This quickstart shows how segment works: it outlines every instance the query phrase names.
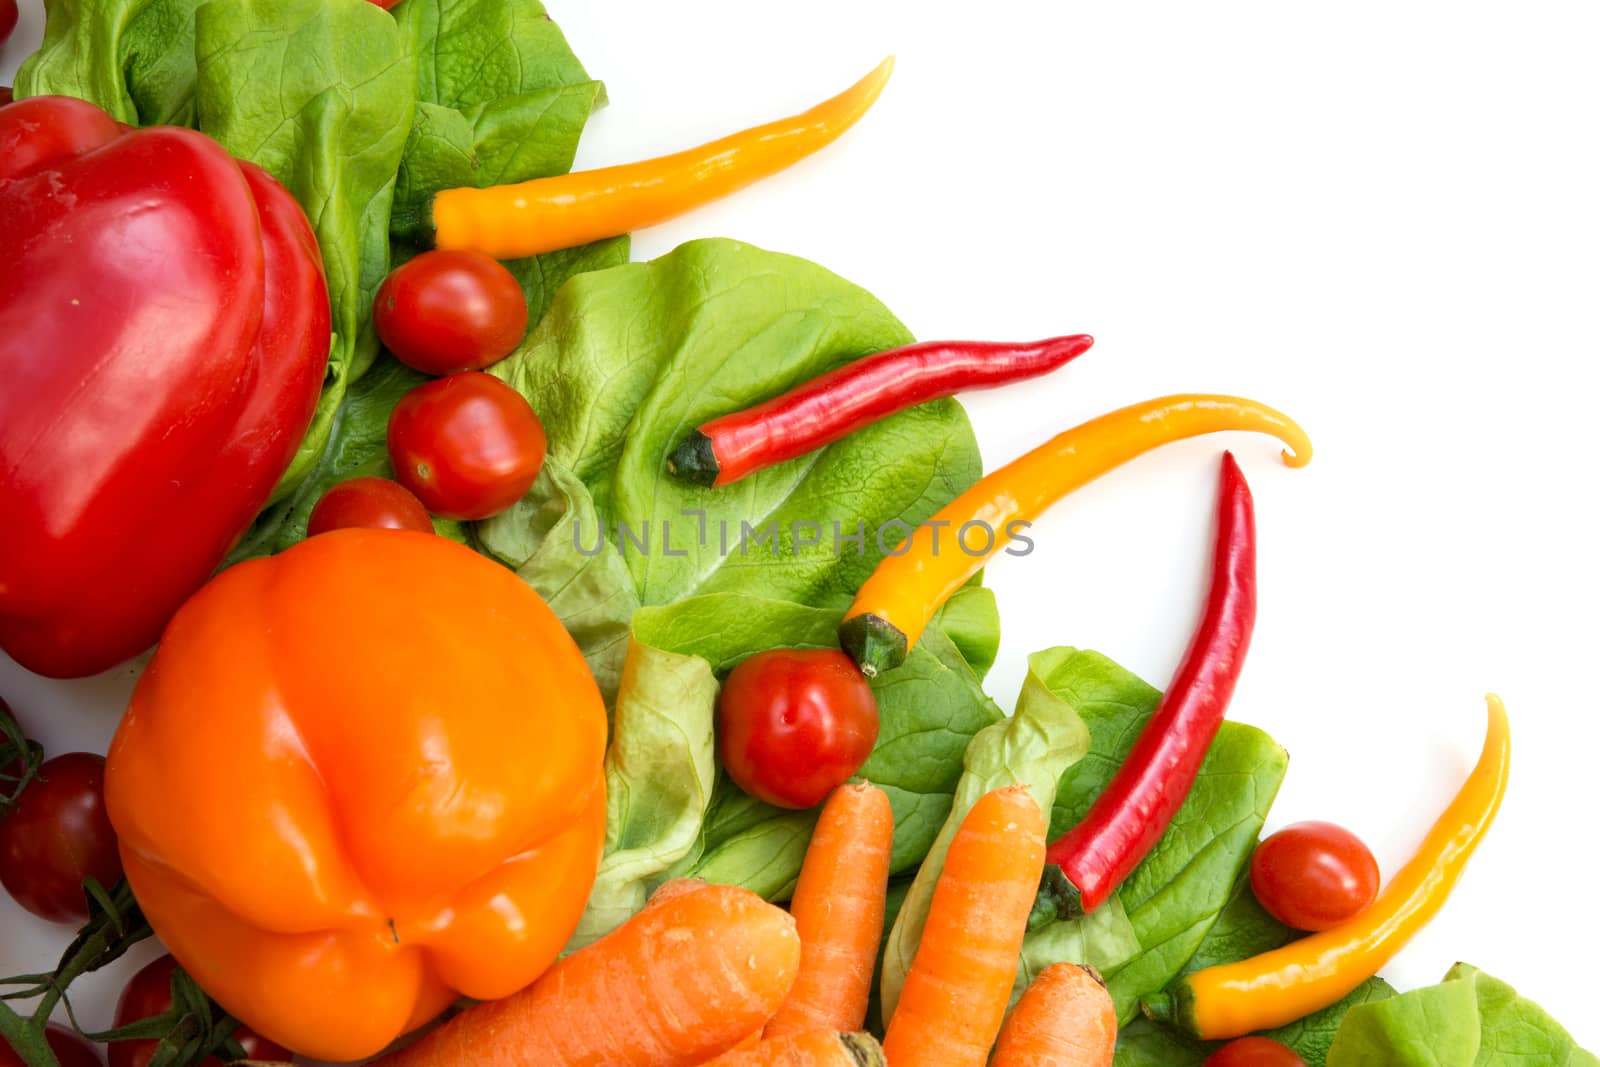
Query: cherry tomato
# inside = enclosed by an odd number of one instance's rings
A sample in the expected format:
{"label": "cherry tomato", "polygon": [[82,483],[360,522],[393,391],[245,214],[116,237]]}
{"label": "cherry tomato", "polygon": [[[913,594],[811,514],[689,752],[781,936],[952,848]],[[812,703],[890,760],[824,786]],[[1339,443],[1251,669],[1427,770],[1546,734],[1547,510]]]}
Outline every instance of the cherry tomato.
{"label": "cherry tomato", "polygon": [[388,452],[399,482],[414,493],[432,513],[449,519],[482,520],[507,509],[528,491],[543,465],[547,440],[542,426],[526,400],[507,384],[488,374],[470,371],[423,384],[401,398],[391,415],[387,432]]}
{"label": "cherry tomato", "polygon": [[386,10],[391,9],[398,4],[401,0],[368,0],[372,3],[381,8]]}
{"label": "cherry tomato", "polygon": [[1214,1052],[1205,1062],[1205,1067],[1306,1067],[1305,1061],[1290,1048],[1273,1040],[1262,1037],[1247,1037],[1233,1041]]}
{"label": "cherry tomato", "polygon": [[[101,1061],[93,1045],[67,1028],[58,1024],[52,1023],[46,1026],[46,1041],[61,1067],[101,1067]],[[4,1039],[0,1039],[0,1067],[26,1067],[25,1062]]]}
{"label": "cherry tomato", "polygon": [[19,798],[13,811],[0,820],[0,883],[26,909],[47,920],[76,923],[88,918],[87,901],[82,887],[85,879],[92,876],[109,889],[122,875],[115,834],[106,813],[103,794],[104,757],[88,753],[69,753],[46,761]]}
{"label": "cherry tomato", "polygon": [[[132,977],[117,1002],[113,1026],[120,1027],[164,1013],[172,1007],[171,980],[178,963],[171,955],[165,955],[151,962]],[[159,1042],[153,1039],[116,1041],[108,1045],[110,1067],[148,1067]],[[234,1033],[250,1060],[287,1061],[292,1059],[292,1052],[271,1042],[245,1027],[241,1027]],[[199,1062],[200,1067],[221,1067],[223,1061],[216,1057],[207,1057]]]}
{"label": "cherry tomato", "polygon": [[[3,45],[14,29],[17,23],[19,15],[16,0],[0,0],[0,45]],[[9,101],[0,101],[1,104]]]}
{"label": "cherry tomato", "polygon": [[1269,913],[1288,926],[1307,931],[1324,930],[1352,918],[1370,905],[1379,890],[1380,876],[1377,862],[1365,844],[1352,833],[1334,824],[1313,821],[1294,824],[1269,836],[1257,846],[1250,863],[1251,885],[1258,900]]}
{"label": "cherry tomato", "polygon": [[785,808],[808,808],[821,803],[835,787],[847,780],[867,759],[878,737],[879,719],[875,698],[866,680],[850,658],[838,650],[775,650],[754,654],[737,665],[725,680],[719,702],[719,737],[722,759],[732,779],[743,789],[762,800]]}
{"label": "cherry tomato", "polygon": [[388,528],[433,532],[434,528],[426,509],[413,493],[392,480],[375,477],[360,477],[336,484],[325,492],[311,512],[306,535],[313,536],[336,529],[351,528]]}
{"label": "cherry tomato", "polygon": [[437,250],[421,254],[395,269],[382,283],[374,302],[375,327],[385,346],[403,363],[427,374],[442,375],[481,369],[509,355],[523,338],[529,320],[526,299],[517,279],[499,262],[477,251]]}

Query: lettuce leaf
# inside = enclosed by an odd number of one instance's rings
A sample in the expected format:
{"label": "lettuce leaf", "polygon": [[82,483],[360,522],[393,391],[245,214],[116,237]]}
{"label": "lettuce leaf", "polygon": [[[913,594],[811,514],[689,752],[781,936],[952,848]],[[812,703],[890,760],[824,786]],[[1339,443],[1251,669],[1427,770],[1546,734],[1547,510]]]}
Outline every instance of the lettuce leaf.
{"label": "lettuce leaf", "polygon": [[47,21],[42,47],[21,64],[14,88],[18,99],[41,95],[70,95],[96,104],[129,125],[193,125],[195,84],[194,11],[205,0],[46,0]]}
{"label": "lettuce leaf", "polygon": [[[1139,940],[1140,952],[1126,963],[1103,971],[1124,1023],[1136,1015],[1140,998],[1163,989],[1194,957],[1231,899],[1287,768],[1287,754],[1260,729],[1226,721],[1211,746],[1195,784],[1163,838],[1116,893]],[[1064,776],[1056,793],[1051,832],[1053,837],[1078,822],[1120,765],[1159,700],[1159,692],[1099,653],[1080,651],[1065,658],[1054,677],[1054,688],[1086,722],[1091,736],[1090,753]]]}
{"label": "lettuce leaf", "polygon": [[[889,934],[879,980],[879,992],[884,1018],[891,1018],[915,954],[949,844],[972,806],[985,794],[997,788],[1025,784],[1043,811],[1049,811],[1055,800],[1057,781],[1089,750],[1089,732],[1071,705],[1059,695],[1057,674],[1072,662],[1076,649],[1053,649],[1030,656],[1029,670],[1013,717],[988,727],[974,737],[964,753],[962,773],[943,824],[920,867]],[[1088,923],[1068,931],[1069,924],[1058,922],[1056,930],[1036,933],[1036,947],[1046,937],[1062,942],[1060,951],[1072,951],[1091,941]],[[1138,946],[1131,936],[1121,939],[1131,952]],[[1037,953],[1025,959],[1025,967],[1039,962]],[[898,670],[884,676],[893,680]]]}
{"label": "lettuce leaf", "polygon": [[418,59],[418,110],[400,169],[391,225],[397,235],[420,240],[429,226],[431,197],[438,189],[517,182],[569,171],[581,131],[603,96],[602,85],[589,77],[539,0],[409,0],[394,11],[410,50]]}
{"label": "lettuce leaf", "polygon": [[1466,964],[1456,964],[1441,984],[1396,996],[1381,1003],[1355,1007],[1343,1018],[1326,1059],[1326,1067],[1349,1067],[1377,1063],[1398,1067],[1594,1067],[1600,1059],[1579,1046],[1547,1012],[1517,993],[1511,986]]}

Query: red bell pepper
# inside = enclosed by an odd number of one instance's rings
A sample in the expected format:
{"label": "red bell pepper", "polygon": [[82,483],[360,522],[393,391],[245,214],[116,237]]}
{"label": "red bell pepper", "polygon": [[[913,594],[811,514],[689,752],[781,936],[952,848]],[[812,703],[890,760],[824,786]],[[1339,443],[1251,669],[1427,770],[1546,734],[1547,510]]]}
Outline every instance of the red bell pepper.
{"label": "red bell pepper", "polygon": [[208,578],[266,501],[307,429],[325,372],[332,327],[320,255],[307,219],[293,198],[263,170],[238,161],[201,133],[173,128],[127,130],[93,105],[63,97],[39,97],[0,109],[0,413],[0,646],[33,671],[61,678],[96,673],[152,645],[177,607]]}

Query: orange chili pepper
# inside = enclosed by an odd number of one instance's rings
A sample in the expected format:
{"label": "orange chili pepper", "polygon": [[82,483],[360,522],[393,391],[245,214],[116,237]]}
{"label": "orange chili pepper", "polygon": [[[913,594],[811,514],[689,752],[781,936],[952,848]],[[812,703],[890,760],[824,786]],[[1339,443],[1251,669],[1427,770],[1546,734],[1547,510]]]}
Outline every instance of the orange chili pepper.
{"label": "orange chili pepper", "polygon": [[1173,989],[1144,1001],[1145,1014],[1207,1040],[1223,1040],[1288,1024],[1338,1002],[1387,963],[1439,911],[1496,815],[1507,785],[1510,754],[1509,723],[1501,699],[1488,695],[1489,726],[1482,754],[1457,795],[1436,822],[1413,858],[1401,869],[1369,908],[1345,923],[1243,961],[1204,969],[1180,979]]}
{"label": "orange chili pepper", "polygon": [[413,531],[346,529],[315,536],[277,556],[236,565],[205,586],[175,615],[137,688],[110,750],[104,788],[129,883],[150,925],[187,972],[233,1016],[270,1040],[316,1059],[347,1061],[372,1055],[464,994],[478,999],[502,998],[532,982],[557,958],[586,904],[602,852],[606,812],[603,759],[608,724],[601,696],[578,649],[545,603],[510,571],[442,537]]}
{"label": "orange chili pepper", "polygon": [[[901,663],[940,605],[1043,511],[1064,496],[1142,454],[1169,442],[1223,430],[1252,430],[1275,435],[1290,448],[1282,454],[1289,466],[1300,467],[1310,462],[1313,450],[1307,434],[1286,415],[1252,400],[1209,394],[1183,394],[1155,399],[1114,411],[1067,431],[983,478],[913,532],[894,554],[885,557],[858,592],[840,627],[840,642],[870,678]],[[978,525],[987,545],[980,551],[971,550],[964,530]]]}
{"label": "orange chili pepper", "polygon": [[865,114],[880,94],[893,68],[892,56],[850,89],[800,114],[740,132],[702,146],[652,160],[483,189],[463,188],[440,191],[431,206],[435,246],[444,249],[473,249],[501,259],[524,257],[576,246],[664,222],[775,174],[833,142]]}

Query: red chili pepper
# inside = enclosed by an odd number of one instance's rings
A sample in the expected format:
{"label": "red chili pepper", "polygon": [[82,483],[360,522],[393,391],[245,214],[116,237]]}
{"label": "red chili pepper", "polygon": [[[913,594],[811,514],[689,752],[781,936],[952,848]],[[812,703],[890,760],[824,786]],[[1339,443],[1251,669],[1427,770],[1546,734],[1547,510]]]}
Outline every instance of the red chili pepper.
{"label": "red chili pepper", "polygon": [[1093,346],[1093,337],[1081,334],[1028,343],[928,342],[876,353],[819,376],[771,400],[701,425],[677,448],[667,462],[671,473],[701,485],[725,486],[761,470],[815,451],[900,410],[965,390],[994,387],[1042,375],[1064,365]]}
{"label": "red chili pepper", "polygon": [[1084,911],[1094,910],[1120,885],[1160,839],[1190,791],[1206,753],[1224,717],[1246,655],[1256,615],[1255,535],[1253,503],[1249,487],[1231,453],[1224,453],[1221,467],[1219,508],[1212,580],[1205,611],[1177,674],[1120,768],[1081,822],[1050,845],[1047,855],[1079,892]]}

